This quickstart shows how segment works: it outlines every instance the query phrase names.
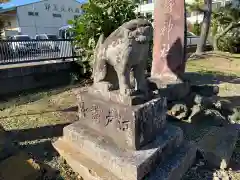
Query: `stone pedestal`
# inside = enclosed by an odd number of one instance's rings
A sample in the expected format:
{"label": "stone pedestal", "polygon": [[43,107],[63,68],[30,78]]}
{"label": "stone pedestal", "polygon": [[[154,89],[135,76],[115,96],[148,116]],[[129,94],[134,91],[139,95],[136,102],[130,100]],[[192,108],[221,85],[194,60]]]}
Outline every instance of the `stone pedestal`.
{"label": "stone pedestal", "polygon": [[101,95],[99,91],[94,91],[93,87],[89,87],[87,92],[81,89],[77,92],[76,92],[78,100],[79,116],[79,123],[87,127],[96,131],[103,136],[108,138],[121,148],[136,150],[154,140],[157,135],[162,132],[165,127],[166,121],[166,108],[167,106],[165,98],[158,98],[150,100],[147,102],[136,105],[129,105],[135,97],[124,97],[122,98],[119,92],[110,92],[106,95]]}
{"label": "stone pedestal", "polygon": [[127,100],[123,102],[119,95],[110,93],[109,96],[101,95],[90,87],[84,90],[80,88],[77,94],[80,120],[64,128],[63,137],[54,143],[54,146],[58,151],[66,160],[72,168],[82,176],[85,180],[141,180],[145,178],[155,180],[169,179],[174,180],[180,179],[183,174],[191,165],[195,157],[196,149],[194,145],[184,142],[183,137],[183,133],[180,128],[166,124],[166,99],[162,98],[146,99],[140,103],[135,105],[131,105],[131,96]]}

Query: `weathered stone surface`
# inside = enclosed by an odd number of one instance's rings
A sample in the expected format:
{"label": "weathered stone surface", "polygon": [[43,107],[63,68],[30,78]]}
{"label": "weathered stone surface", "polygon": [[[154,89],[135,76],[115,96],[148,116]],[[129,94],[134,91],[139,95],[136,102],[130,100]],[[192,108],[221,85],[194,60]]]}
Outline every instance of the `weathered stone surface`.
{"label": "weathered stone surface", "polygon": [[177,103],[173,105],[170,109],[169,111],[168,109],[168,115],[173,116],[180,120],[184,120],[188,115],[189,110],[188,109],[188,108],[185,104]]}
{"label": "weathered stone surface", "polygon": [[111,172],[116,176],[121,179],[125,179],[132,180],[141,179],[155,167],[157,163],[161,163],[173,150],[182,144],[183,136],[182,131],[180,128],[168,125],[163,133],[156,137],[156,140],[144,147],[140,150],[136,151],[130,151],[121,149],[116,146],[109,140],[109,141],[93,131],[93,130],[90,131],[82,126],[80,122],[75,122],[75,123],[64,128],[64,139],[70,141],[78,146],[78,150],[83,154],[93,160],[98,164],[102,166],[106,169]]}
{"label": "weathered stone surface", "polygon": [[138,105],[134,106],[129,106],[104,100],[101,96],[97,96],[92,94],[88,92],[83,92],[77,94],[78,101],[79,117],[79,121],[78,123],[95,130],[104,136],[108,137],[120,147],[130,149],[136,150],[150,142],[155,139],[156,135],[162,132],[165,126],[166,122],[166,98],[157,98],[149,101],[143,104]]}
{"label": "weathered stone surface", "polygon": [[8,157],[14,153],[16,152],[16,146],[15,148],[11,142],[11,137],[10,139],[7,133],[4,129],[4,128],[0,126],[0,160],[2,160]]}
{"label": "weathered stone surface", "polygon": [[29,158],[26,154],[22,152],[14,156],[12,156],[8,158],[0,163],[0,179],[7,180],[35,180],[39,178],[41,174],[40,170],[40,166],[33,161],[33,159]]}
{"label": "weathered stone surface", "polygon": [[191,91],[196,93],[202,96],[209,97],[216,95],[219,93],[219,87],[217,86],[201,85],[192,85],[191,87]]}
{"label": "weathered stone surface", "polygon": [[[83,178],[85,180],[122,180],[118,178],[101,166],[89,158],[82,154],[74,144],[62,139],[60,139],[53,144],[53,145],[64,158],[73,169],[74,171],[79,173]],[[173,154],[167,157],[163,163],[159,163],[155,170],[154,167],[151,172],[145,177],[142,179],[153,180],[180,180],[182,176],[188,169],[192,164],[195,158],[196,154],[196,148],[194,144],[187,143],[185,142],[179,149],[175,150]],[[126,177],[122,179],[127,179]],[[134,180],[139,180],[138,178]]]}
{"label": "weathered stone surface", "polygon": [[100,90],[94,86],[90,86],[92,87],[82,88],[81,88],[75,91],[76,94],[78,95],[82,93],[82,91],[86,91],[96,96],[100,96],[103,99],[107,101],[111,101],[113,102],[122,104],[131,106],[132,105],[137,105],[142,104],[148,101],[153,98],[153,93],[149,92],[147,97],[145,94],[139,93],[132,94],[131,96],[124,96],[120,94],[119,90],[115,90],[106,92],[107,91],[101,90]]}
{"label": "weathered stone surface", "polygon": [[[147,19],[135,19],[125,23],[117,29],[112,33],[105,39],[104,35],[102,34],[99,39],[95,50],[94,57],[93,73],[94,83],[97,87],[100,86],[100,90],[108,91],[112,89],[111,88],[120,90],[120,94],[124,96],[129,96],[132,92],[134,90],[131,86],[130,81],[130,72],[132,68],[137,83],[135,89],[140,91],[146,94],[148,90],[146,84],[145,72],[149,53],[149,43],[152,39],[153,29],[152,25]],[[104,89],[100,82],[104,82]],[[105,82],[109,83],[108,86]]]}
{"label": "weathered stone surface", "polygon": [[150,173],[149,177],[146,177],[147,180],[180,180],[184,174],[191,166],[194,162],[196,155],[196,148],[195,144],[186,142],[184,144],[171,155],[168,158],[164,163],[160,164],[159,165],[154,171]]}
{"label": "weathered stone surface", "polygon": [[85,180],[121,180],[115,176],[104,168],[89,158],[84,155],[78,150],[77,146],[70,142],[62,139],[61,138],[54,142],[53,145],[59,153],[67,162],[75,172],[76,172]]}
{"label": "weathered stone surface", "polygon": [[190,92],[190,85],[186,82],[181,81],[181,80],[170,82],[166,82],[160,79],[156,78],[154,78],[150,77],[149,79],[148,77],[148,83],[151,90],[158,90],[158,94],[162,97],[166,97],[168,101],[173,101],[180,100],[186,97]]}
{"label": "weathered stone surface", "polygon": [[238,136],[238,132],[236,128],[232,125],[229,125],[225,127],[212,127],[212,128],[197,144],[198,151],[201,153],[210,166],[214,166],[214,167],[223,169],[227,167],[228,164],[234,150],[235,146]]}
{"label": "weathered stone surface", "polygon": [[175,81],[182,76],[185,70],[185,63],[186,63],[184,42],[185,42],[184,34],[185,24],[185,4],[184,0],[156,0],[154,7],[154,37],[153,58],[151,76],[153,78],[160,79],[166,83]]}

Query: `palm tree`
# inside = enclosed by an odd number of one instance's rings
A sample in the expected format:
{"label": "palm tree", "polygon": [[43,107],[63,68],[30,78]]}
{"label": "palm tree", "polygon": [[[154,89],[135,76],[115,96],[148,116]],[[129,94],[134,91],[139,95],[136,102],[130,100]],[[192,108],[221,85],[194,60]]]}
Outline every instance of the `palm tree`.
{"label": "palm tree", "polygon": [[[231,3],[228,4],[223,7],[218,8],[213,14],[213,29],[215,29],[215,37],[213,43],[214,50],[218,50],[218,43],[219,39],[226,35],[229,32],[235,28],[240,27],[240,0],[237,1],[239,2],[235,4]],[[221,31],[218,29],[222,28],[222,30]]]}

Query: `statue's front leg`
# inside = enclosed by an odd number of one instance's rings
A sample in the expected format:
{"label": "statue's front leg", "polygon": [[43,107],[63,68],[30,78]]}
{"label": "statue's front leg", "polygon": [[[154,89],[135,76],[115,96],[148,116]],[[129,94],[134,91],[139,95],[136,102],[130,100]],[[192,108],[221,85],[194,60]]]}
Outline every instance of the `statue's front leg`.
{"label": "statue's front leg", "polygon": [[93,75],[94,83],[97,83],[103,80],[105,77],[107,73],[107,68],[105,59],[101,58],[97,59],[94,63],[93,70]]}
{"label": "statue's front leg", "polygon": [[137,90],[144,93],[147,93],[148,91],[147,83],[145,75],[145,69],[146,65],[145,61],[143,61],[139,63],[134,69],[134,77],[136,81],[135,88],[135,90]]}
{"label": "statue's front leg", "polygon": [[126,96],[130,96],[132,92],[132,90],[130,84],[130,68],[124,67],[122,68],[116,68],[117,76],[118,76],[119,84],[120,94]]}

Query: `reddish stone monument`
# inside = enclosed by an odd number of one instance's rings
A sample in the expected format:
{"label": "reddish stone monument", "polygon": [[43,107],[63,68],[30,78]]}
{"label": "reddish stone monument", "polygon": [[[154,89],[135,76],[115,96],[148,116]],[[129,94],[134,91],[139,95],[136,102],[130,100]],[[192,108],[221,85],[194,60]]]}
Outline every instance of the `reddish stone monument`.
{"label": "reddish stone monument", "polygon": [[154,37],[153,58],[151,76],[152,79],[156,79],[162,82],[168,84],[170,81],[171,83],[175,81],[184,73],[185,69],[185,38],[184,34],[186,22],[185,24],[185,4],[184,0],[155,0],[154,19]]}

